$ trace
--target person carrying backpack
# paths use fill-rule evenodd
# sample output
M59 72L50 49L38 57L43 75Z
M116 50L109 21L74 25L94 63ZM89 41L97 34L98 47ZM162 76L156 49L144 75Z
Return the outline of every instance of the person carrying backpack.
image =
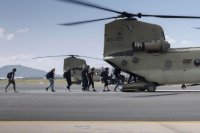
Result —
M118 87L120 80L121 78L123 84L123 79L121 75L120 76L121 70L122 69L115 69L114 72L114 76L115 74L117 84L116 85L114 89L115 92L117 92L116 88Z
M111 91L108 89L108 84L107 79L108 81L109 68L106 67L102 74L103 74L103 80L105 84L104 87L103 92L106 92L105 88L107 87L107 91Z
M71 80L72 70L73 69L69 68L68 67L67 72L65 72L66 77L65 77L68 84L68 86L66 86L66 90L67 90L67 88L70 93Z
M55 72L55 68L54 68L49 72L47 73L46 78L49 79L50 84L48 84L50 85L46 87L46 91L48 91L48 88L51 87L53 93L54 91L55 93L54 86L54 80Z
M90 85L92 85L93 91L97 91L94 89L94 83L93 76L95 68L93 68L95 67L91 68L90 73L88 73L89 83L88 88L89 90Z
M19 92L17 91L16 90L16 86L14 78L15 74L15 72L18 70L15 68L12 70L13 71L7 74L8 82L8 83L5 89L5 92L7 92L7 89L10 84L13 84L14 92Z
M85 78L84 77L85 73L86 69L85 71L86 68L84 68L81 73L82 79L82 91L85 91L85 79L84 81Z

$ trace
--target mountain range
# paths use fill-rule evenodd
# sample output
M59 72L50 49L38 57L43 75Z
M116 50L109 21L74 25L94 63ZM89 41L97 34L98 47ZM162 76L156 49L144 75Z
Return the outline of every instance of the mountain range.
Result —
M0 77L7 77L7 73L12 71L13 68L16 68L17 70L16 74L14 75L17 77L31 78L38 77L45 77L44 75L48 74L47 73L46 71L32 68L23 66L21 65L7 65L9 66L4 66L0 68ZM60 77L63 75L56 75L56 77Z

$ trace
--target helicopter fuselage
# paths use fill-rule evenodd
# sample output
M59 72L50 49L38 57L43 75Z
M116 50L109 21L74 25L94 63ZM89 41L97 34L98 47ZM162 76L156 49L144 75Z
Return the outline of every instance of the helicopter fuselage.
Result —
M200 48L170 48L170 44L163 40L165 40L164 32L160 26L153 24L146 23L135 20L124 19L120 19L111 22L105 25L104 54L104 61L108 62L111 65L116 68L120 68L123 72L134 73L144 78L146 82L155 83L159 85L173 84L200 83L200 73L198 61L200 53ZM161 42L165 42L162 44Z

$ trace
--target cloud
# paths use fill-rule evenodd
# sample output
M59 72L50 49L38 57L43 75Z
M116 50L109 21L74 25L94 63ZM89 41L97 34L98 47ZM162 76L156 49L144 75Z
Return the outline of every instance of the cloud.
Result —
M166 40L167 41L171 44L175 44L177 42L169 36L165 36Z
M179 43L185 45L190 45L194 43L192 41L188 41L184 40Z
M22 33L30 31L27 29L29 28L24 28L26 29L19 29L15 32Z
M6 37L6 39L10 41L10 40L14 39L15 35L14 37L14 34L7 34Z
M15 35L13 34L9 34L5 35L4 32L6 31L2 28L0 28L0 39L2 39L6 38L6 40L10 40L9 41L15 38Z
M1 39L5 38L4 32L6 31L2 28L0 28L0 37Z
M63 68L64 60L60 58L47 58L31 59L35 57L32 55L26 55L22 54L20 55L16 55L4 58L0 58L0 67L2 67L8 65L18 65L18 64L29 67L42 70L49 71L53 68L57 69L56 70L56 74L63 74Z

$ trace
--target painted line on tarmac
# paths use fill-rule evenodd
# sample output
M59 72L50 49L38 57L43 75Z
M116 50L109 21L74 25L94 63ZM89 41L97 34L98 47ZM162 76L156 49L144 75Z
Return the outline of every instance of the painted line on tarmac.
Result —
M125 124L200 124L200 121L0 121L0 124L63 124L61 123L66 124L64 123L68 124L85 123L89 123L96 124L103 123L118 124L116 123Z

